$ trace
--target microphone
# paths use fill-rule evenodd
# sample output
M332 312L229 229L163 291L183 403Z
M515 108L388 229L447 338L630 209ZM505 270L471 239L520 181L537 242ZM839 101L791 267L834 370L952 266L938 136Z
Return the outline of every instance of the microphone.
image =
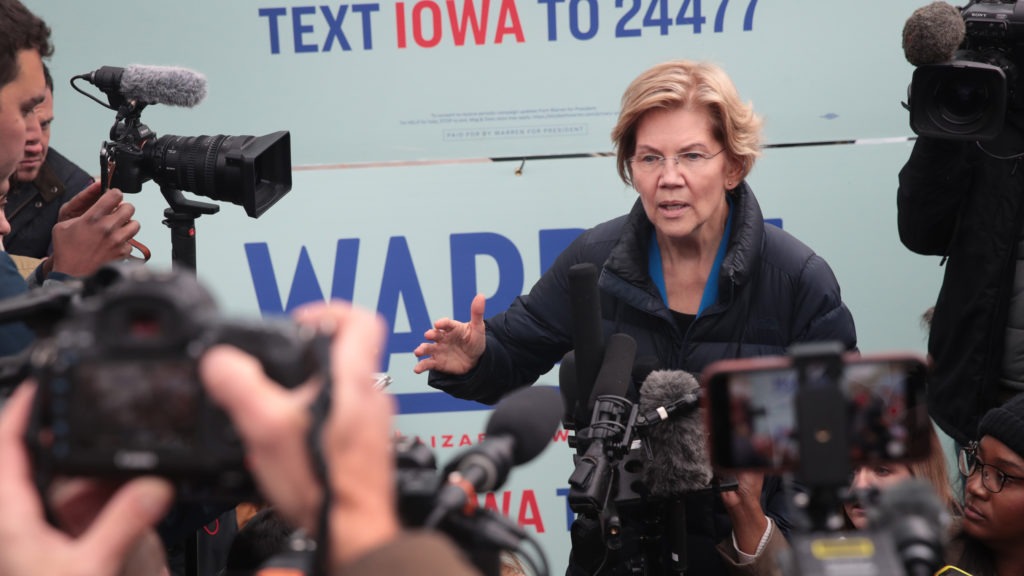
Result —
M589 398L602 365L604 353L602 322L598 284L599 270L593 263L578 263L569 268L568 274L571 320L571 330L575 354L577 394L582 394L577 398ZM586 424L585 418L591 415L589 413L576 414L576 423L581 426ZM592 410L593 404L592 400L589 405Z
M643 469L643 480L651 495L657 497L672 497L707 488L713 475L707 451L704 426L701 411L698 406L702 389L692 374L682 371L659 370L650 373L643 383L640 391L639 410L655 423L647 427L645 444L650 448L653 457Z
M903 565L908 576L932 576L944 566L943 549L946 531L951 520L948 512L939 500L930 484L923 480L914 477L880 492L877 508L869 510L869 525L873 528L888 530L900 561Z
M131 65L125 68L104 66L90 73L80 75L109 96L119 94L126 99L151 104L164 104L183 107L195 107L206 97L206 78L201 73L179 67Z
M617 398L626 398L629 392L636 350L636 342L631 336L621 333L617 333L610 336L593 388L590 398L589 407L593 414L592 424L598 424L598 404L601 397L609 396ZM579 366L579 359L577 355L577 366Z
M907 61L915 66L920 66L943 63L953 59L956 51L963 41L966 34L965 24L959 9L945 2L935 1L914 11L905 24L903 31L903 48Z
M579 402L579 391L577 381L577 370L574 351L570 351L562 358L559 369L559 388L563 404L563 427L567 430L575 430L577 421L576 410Z
M444 473L448 480L438 493L434 508L424 525L429 528L435 526L451 512L461 509L468 516L476 509L476 493L493 491L503 485L512 467L532 460L546 448L558 427L563 410L558 392L549 387L527 387L509 394L499 402L488 421L483 442L463 453L446 466Z
M613 456L616 461L629 450L630 446L624 442L634 404L626 398L632 381L631 377L636 349L636 341L629 335L617 333L609 337L603 361L589 402L592 414L589 426L578 431L577 444L586 450L575 460L576 466L569 479L570 488L569 497L570 508L577 513L597 513L603 511L609 499L614 473Z

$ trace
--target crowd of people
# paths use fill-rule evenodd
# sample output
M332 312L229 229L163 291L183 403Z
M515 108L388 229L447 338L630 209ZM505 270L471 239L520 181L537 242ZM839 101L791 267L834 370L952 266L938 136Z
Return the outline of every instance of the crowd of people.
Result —
M627 86L612 135L619 178L638 193L630 212L584 231L511 307L485 319L485 296L474 298L468 322L440 318L424 335L414 372L429 373L428 384L456 397L492 403L550 371L574 346L569 269L587 263L598 268L602 337L625 333L636 342L636 366L628 396L635 401L649 372L658 369L699 373L716 360L786 354L794 344L829 341L856 352L856 325L829 264L810 247L780 228L766 224L747 178L761 152L761 117L740 96L726 72L709 62L673 60L646 69ZM868 504L856 496L911 478L926 480L953 521L947 531L946 561L976 576L1024 575L1024 524L1016 504L1024 504L1024 381L1021 358L1020 247L1024 171L1016 168L1024 147L1017 113L1012 113L1002 136L984 147L921 136L899 177L899 230L908 249L949 258L929 338L929 410L939 427L957 442L962 487L951 484L943 447L934 433L927 460L872 463L854 467L841 512L850 531L869 528ZM392 434L393 401L373 385L386 332L379 317L349 304L334 302L302 307L294 319L330 340L330 353L319 379L290 390L270 380L254 357L227 345L205 352L197 368L206 394L226 412L245 447L247 463L265 502L244 519L235 508L206 513L192 530L224 512L238 529L224 561L223 574L252 573L299 534L319 543L315 569L328 574L474 574L480 571L456 544L440 533L403 528L396 505ZM53 112L53 80L43 61L53 53L49 27L17 0L0 0L0 223L0 299L17 296L44 284L89 276L104 264L128 258L139 226L132 206L117 189L106 190L48 145ZM25 439L37 385L30 380L17 387L0 413L0 574L161 574L169 572L167 521L178 509L172 483L164 477L140 477L125 481L61 477L45 494L38 491ZM571 530L572 547L567 575L667 573L673 555L684 554L689 574L772 574L796 527L791 479L749 470L736 475L734 487L653 498L622 516L623 546L610 549L599 517L578 513ZM31 345L35 336L24 324L0 325L0 355L13 355ZM330 408L320 429L309 406L322 386L330 386ZM504 570L523 571L514 556L502 556ZM684 526L672 526L680 505L686 510ZM683 551L667 532L686 534ZM309 429L320 430L319 442L309 443ZM13 256L32 257L28 269Z

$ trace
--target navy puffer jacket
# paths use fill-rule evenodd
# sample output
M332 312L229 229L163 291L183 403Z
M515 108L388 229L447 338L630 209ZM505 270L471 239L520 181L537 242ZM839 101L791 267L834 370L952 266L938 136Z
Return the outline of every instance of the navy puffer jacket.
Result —
M568 268L583 261L595 264L601 271L599 280L604 339L614 333L625 333L636 339L638 364L661 369L684 370L698 375L706 365L718 359L783 354L793 342L840 341L849 349L857 347L853 317L841 298L839 284L827 263L802 242L775 226L764 224L759 205L745 181L732 194L733 223L726 253L720 271L718 300L694 321L685 334L681 332L647 271L648 249L654 230L638 200L629 214L598 225L582 233L541 277L528 294L517 298L508 310L487 320L487 346L478 366L464 377L431 371L429 384L457 397L492 404L514 389L534 383L539 376L549 371L573 346Z
M601 269L599 283L605 342L612 333L627 333L637 341L637 365L698 373L709 363L726 358L781 354L794 342L833 340L855 349L856 339L852 316L842 301L837 281L827 263L801 242L775 226L765 226L759 206L745 182L732 194L732 229L721 268L717 302L697 317L683 334L647 272L648 250L653 230L639 200L628 215L603 223L583 233L562 253L526 296L519 297L508 310L487 320L487 350L474 370L462 377L431 371L429 384L458 397L492 403L515 388L531 384L573 348L568 272L575 263L591 262ZM679 521L668 514L674 507L652 500L631 511L621 508L624 534L635 534L608 560L610 574L630 573L639 558L646 558L644 566L652 575L663 572L670 544L658 528ZM684 495L688 574L724 574L726 567L714 546L728 540L732 525L719 497L707 491ZM606 550L587 519L581 516L572 525L573 550L567 573L573 576L592 573L584 558L600 559ZM761 496L761 507L785 536L793 526L780 477L766 477Z

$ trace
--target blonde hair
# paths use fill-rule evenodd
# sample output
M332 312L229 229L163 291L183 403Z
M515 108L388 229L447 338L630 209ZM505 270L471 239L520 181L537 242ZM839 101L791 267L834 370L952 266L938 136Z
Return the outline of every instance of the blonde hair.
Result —
M676 60L662 63L647 70L634 79L623 94L618 121L611 135L617 151L617 169L621 179L628 185L633 185L629 159L635 152L637 126L647 112L657 109L671 110L689 106L705 109L711 117L713 137L723 145L729 158L741 167L741 179L748 175L760 153L760 135L762 120L753 110L752 105L742 102L734 85L726 73L714 63Z
M908 466L912 476L926 480L932 487L947 511L959 516L960 508L959 503L954 494L948 471L945 451L932 424L930 436L930 455L922 460L910 462Z
M948 512L955 518L962 516L962 508L954 494L952 484L948 475L946 460L943 448L933 424L930 431L930 453L927 458L899 464L906 467L911 477L920 479L927 482L931 486L944 508ZM854 530L855 526L849 516L844 512L842 516L845 528Z

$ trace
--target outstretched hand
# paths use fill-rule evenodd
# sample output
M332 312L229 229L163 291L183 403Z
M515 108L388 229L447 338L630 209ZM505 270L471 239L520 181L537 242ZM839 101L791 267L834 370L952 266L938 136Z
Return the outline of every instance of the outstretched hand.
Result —
M433 327L424 333L424 337L428 342L421 343L413 352L420 359L413 369L416 375L432 369L452 374L465 374L476 366L486 347L486 330L483 318L485 310L485 297L481 294L477 294L471 304L471 320L467 323L460 322L447 318L439 319Z

